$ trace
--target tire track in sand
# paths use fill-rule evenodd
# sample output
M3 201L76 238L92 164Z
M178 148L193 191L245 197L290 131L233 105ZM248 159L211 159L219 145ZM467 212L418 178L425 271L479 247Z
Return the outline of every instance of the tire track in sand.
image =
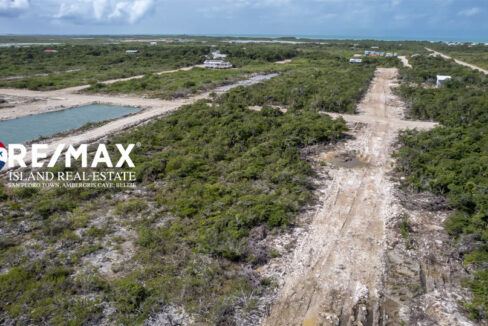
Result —
M397 75L397 69L378 68L373 81L365 97L358 107L359 115L367 124L355 134L355 138L343 144L340 151L349 153L354 152L358 158L367 164L357 168L338 167L328 170L332 179L320 200L320 206L312 220L309 231L303 238L299 239L293 255L285 268L283 284L264 324L268 326L295 325L311 326L316 325L378 325L384 317L381 308L386 245L385 224L388 217L389 206L393 201L393 185L386 174L391 171L391 159L392 145L399 129L406 127L402 120L403 108L391 91ZM430 127L421 121L418 126L423 129Z

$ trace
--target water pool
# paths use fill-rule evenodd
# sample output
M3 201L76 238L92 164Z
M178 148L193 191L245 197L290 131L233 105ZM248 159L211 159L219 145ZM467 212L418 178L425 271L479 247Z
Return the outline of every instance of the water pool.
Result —
M43 137L47 137L60 132L78 128L88 123L99 122L116 118L140 111L142 109L128 107L108 105L96 105L89 105L53 112L43 113L0 122L0 141L6 145L11 144L21 143Z

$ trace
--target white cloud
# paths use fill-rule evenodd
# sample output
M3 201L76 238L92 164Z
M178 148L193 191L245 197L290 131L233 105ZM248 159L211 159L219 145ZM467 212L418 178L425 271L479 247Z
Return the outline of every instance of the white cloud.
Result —
M128 22L132 24L137 22L147 14L155 5L155 0L79 0L77 1L65 1L61 3L59 10L55 17L62 19L69 19L77 21L84 21L106 22L119 21Z
M469 17L477 14L481 12L481 9L477 7L474 7L472 8L460 11L459 14L460 15L466 16Z
M16 16L30 8L30 5L29 0L0 0L0 15L3 16Z

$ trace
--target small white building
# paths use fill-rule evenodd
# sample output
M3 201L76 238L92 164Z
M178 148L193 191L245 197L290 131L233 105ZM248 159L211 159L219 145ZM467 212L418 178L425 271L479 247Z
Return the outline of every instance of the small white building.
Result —
M157 42L153 41L151 42L150 43L151 46L156 46L157 44Z
M362 63L362 59L353 58L349 60L349 63L356 64Z
M139 52L138 50L126 50L126 53L129 54L135 54Z
M212 53L213 59L222 59L227 57L227 55L225 54L223 54L219 51L221 50L217 50L213 52Z
M443 83L447 82L445 81L450 81L452 80L451 76L439 75L437 75L436 87L437 86L439 88L443 86Z
M231 63L221 60L206 60L204 63L205 67L211 69L228 69L233 67Z

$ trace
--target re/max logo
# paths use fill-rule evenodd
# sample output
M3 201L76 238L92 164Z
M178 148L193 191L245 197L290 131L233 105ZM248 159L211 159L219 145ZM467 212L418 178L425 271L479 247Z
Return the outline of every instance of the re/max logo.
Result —
M65 167L72 167L72 160L81 160L81 167L84 168L90 167L97 168L100 164L110 168L115 166L114 165L105 144L99 144L94 156L90 163L88 161L88 144L82 144L76 148L72 145L68 146L61 144L57 147L47 165L47 167L54 167L64 151L65 161ZM7 150L0 142L2 155L1 160L7 168L18 167L27 167L25 162L27 154L27 150L25 146L21 144L10 144ZM44 167L47 156L48 144L33 144L31 151L31 168L40 168ZM126 148L120 144L116 144L116 149L121 156L115 165L116 168L122 168L126 163L128 167L133 168L134 164L130 157L131 152L136 145L130 143Z

